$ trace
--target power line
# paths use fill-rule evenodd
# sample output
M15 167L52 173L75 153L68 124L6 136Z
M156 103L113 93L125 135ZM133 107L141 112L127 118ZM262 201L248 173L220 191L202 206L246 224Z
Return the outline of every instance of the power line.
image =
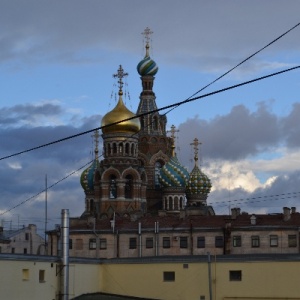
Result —
M300 68L300 65L294 67L286 69L276 72L260 77L234 85L221 89L199 96L192 98L186 99L186 100L169 105L141 114L125 119L99 127L89 130L57 140L28 149L6 156L0 158L2 160L35 150L55 144L64 141L90 133L94 131L113 126L123 122L142 117L146 115L150 114L175 107L204 98L210 96L224 92L233 89L246 85L278 75L295 70Z
M38 196L46 191L46 189L43 189L43 190L30 197L16 205L5 211L1 213L0 212L0 216L1 216L13 210L29 201ZM89 162L82 166L76 170L70 173L64 177L57 181L53 184L49 186L48 186L47 190L48 189L52 188L58 184L71 176L82 169L86 166L90 164L93 161L89 161Z

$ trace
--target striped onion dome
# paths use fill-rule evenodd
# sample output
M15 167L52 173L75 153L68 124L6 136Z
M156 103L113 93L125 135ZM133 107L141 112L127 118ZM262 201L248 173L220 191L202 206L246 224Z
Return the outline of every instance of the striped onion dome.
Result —
M187 170L180 164L176 156L172 156L169 162L162 167L159 174L159 180L162 186L165 187L185 187L188 179L189 178L189 174Z
M99 162L97 157L90 166L82 172L80 179L80 182L82 187L86 193L94 191L94 178L95 173L99 166Z
M137 70L140 75L143 76L148 76L146 75L152 76L156 75L156 74L158 71L158 67L154 60L151 59L149 53L149 45L147 42L146 47L146 54L143 60L141 60L137 66Z

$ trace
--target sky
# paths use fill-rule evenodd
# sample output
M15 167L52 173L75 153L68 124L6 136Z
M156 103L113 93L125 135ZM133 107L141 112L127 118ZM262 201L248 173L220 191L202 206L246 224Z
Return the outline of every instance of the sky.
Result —
M117 88L114 76L120 64L129 75L125 80L125 101L128 108L136 113L142 83L135 68L145 54L143 30L148 26L152 31L150 56L160 66L154 84L157 106L161 108L186 99L300 22L300 1L258 1L254 0L236 1L169 0L161 1L127 0L88 0L42 1L0 0L0 158L100 126L101 118L115 106ZM240 207L242 211L250 213L281 213L284 206L295 206L299 211L300 183L299 69L292 71L182 105L167 113L168 129L174 124L179 131L176 138L176 150L179 161L191 171L194 164L191 144L196 137L201 141L200 158L202 171L210 177L213 187L207 201L213 206L217 214L228 214L233 207ZM60 223L61 209L69 209L72 217L80 216L84 210L84 193L79 182L81 172L93 157L93 140L90 133L73 139L19 155L0 160L0 219L5 227L16 227L33 223L43 229L45 225L45 194L46 176L49 189L47 195L47 228ZM227 75L196 95L198 96L300 65L300 25L287 34Z

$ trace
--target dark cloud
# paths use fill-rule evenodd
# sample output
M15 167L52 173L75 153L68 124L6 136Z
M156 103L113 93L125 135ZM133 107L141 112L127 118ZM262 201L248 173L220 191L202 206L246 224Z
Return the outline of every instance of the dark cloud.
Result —
M280 129L278 122L278 117L270 112L264 104L260 103L256 111L252 112L243 105L233 107L229 114L220 116L220 115L209 121L202 121L197 118L187 120L187 121L179 125L181 149L185 145L189 145L196 136L203 144L202 146L204 159L217 159L236 160L243 159L252 155L255 155L262 151L266 151L278 146L278 144L281 140Z
M288 147L294 148L298 148L300 145L300 124L299 120L300 112L300 105L299 103L295 103L292 110L289 115L282 120L282 126L283 134L286 139L286 143Z
M98 54L93 59L99 61L104 52L136 52L140 45L140 40L135 38L146 26L150 26L155 33L156 39L160 41L159 52L165 58L161 60L175 64L181 64L182 60L198 64L200 55L202 65L207 66L206 70L220 69L223 64L225 68L230 60L230 66L244 58L274 39L297 23L300 6L299 1L289 1L289 5L280 1L257 3L250 1L244 1L242 5L236 5L235 1L226 1L226 3L210 3L206 1L190 1L188 6L181 1L174 0L158 2L150 2L131 0L129 4L119 0L107 1L92 1L84 2L79 0L55 1L40 3L34 0L22 1L1 1L0 26L3 32L0 38L0 60L4 61L16 59L34 63L62 62L71 63L76 61L91 62L91 57L87 58L84 51L93 51ZM294 32L285 37L284 42L277 43L275 47L268 49L265 54L269 59L279 50L299 51L299 45Z
M36 105L30 104L18 105L11 107L5 107L0 109L0 124L5 126L10 125L17 126L21 123L25 124L24 123L28 124L35 123L37 118L42 117L46 117L57 116L63 112L62 108L58 105L49 103L44 103L46 104Z

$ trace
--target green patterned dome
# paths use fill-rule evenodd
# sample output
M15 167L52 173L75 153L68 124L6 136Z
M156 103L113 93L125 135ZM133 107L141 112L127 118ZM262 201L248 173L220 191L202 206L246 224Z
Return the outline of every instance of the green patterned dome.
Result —
M143 60L141 60L137 66L137 70L140 75L143 76L155 76L158 71L158 67L154 60L151 59L149 55L149 46L147 43L146 48L146 54Z
M80 178L80 182L82 187L86 193L94 191L94 177L95 173L99 166L99 162L98 159L95 159L91 165L86 169L83 171Z
M189 178L189 174L187 170L180 164L176 156L173 156L168 163L163 166L160 171L159 176L159 180L162 186L165 187L185 187L188 179Z
M195 166L190 174L186 188L186 193L192 195L205 195L207 196L210 192L212 186L211 183L210 179L201 171L197 165L195 165Z

